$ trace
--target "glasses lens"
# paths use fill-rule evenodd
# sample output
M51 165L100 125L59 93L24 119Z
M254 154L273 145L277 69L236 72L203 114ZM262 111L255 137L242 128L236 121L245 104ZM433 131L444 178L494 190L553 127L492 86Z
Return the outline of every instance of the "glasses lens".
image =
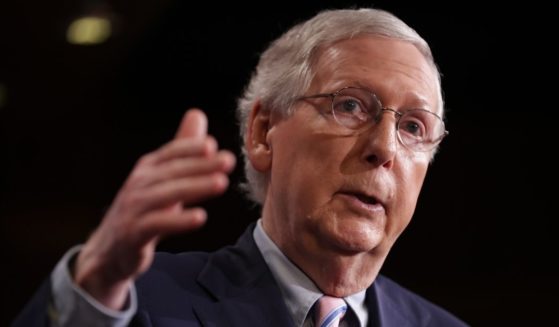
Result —
M436 115L429 111L421 109L416 109L414 110L406 111L401 117L398 123L398 135L402 143L407 146L407 147L417 151L428 151L432 149L441 141L444 134L444 122Z
M358 129L368 124L375 117L381 106L380 104L374 95L366 90L348 87L337 92L332 101L332 110L335 120L340 124L351 129Z
M332 99L332 113L334 118L340 125L353 130L358 130L372 126L382 110L382 105L376 96L371 92L365 89L351 87L347 87L335 93ZM430 111L422 109L409 110L401 113L390 109L385 109L393 112L399 117L397 129L398 137L403 145L412 150L417 151L430 151L438 145L445 135L445 128L444 123L437 115Z

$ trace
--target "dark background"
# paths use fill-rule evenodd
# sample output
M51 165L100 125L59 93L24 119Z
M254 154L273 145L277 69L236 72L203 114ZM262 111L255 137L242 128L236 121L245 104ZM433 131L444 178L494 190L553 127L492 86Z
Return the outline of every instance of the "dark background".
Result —
M371 3L339 1L278 2L254 5L239 4L222 6L210 1L200 4L184 1L109 1L119 23L117 33L105 44L87 47L67 44L63 35L70 21L85 10L84 2L67 0L55 2L33 0L25 1L5 1L0 4L0 90L4 95L0 103L0 201L2 265L2 312L0 325L8 325L69 246L83 242L99 221L138 157L171 139L185 109L194 106L203 108L210 118L210 131L223 146L240 154L234 113L235 103L265 45L289 27L323 9ZM423 3L410 6L398 1L375 1L373 5L393 12L417 30L430 44L442 72L448 115L448 128L451 132L431 168L412 223L395 246L382 272L444 307L475 326L516 325L547 325L557 322L558 269L553 267L557 258L557 214L552 214L556 166L551 154L556 150L553 114L557 90L544 85L554 85L551 61L551 23L543 19L549 9L530 2L529 7L502 6L489 9L484 2L467 2L436 6ZM223 197L205 203L211 220L200 232L164 239L159 248L175 252L186 250L212 250L235 241L249 222L258 218L258 211L232 187ZM242 179L241 164L232 176L234 186Z

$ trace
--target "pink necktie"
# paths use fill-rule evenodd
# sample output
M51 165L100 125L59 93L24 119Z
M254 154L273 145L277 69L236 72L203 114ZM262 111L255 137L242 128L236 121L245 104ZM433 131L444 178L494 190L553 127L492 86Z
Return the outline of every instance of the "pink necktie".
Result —
M347 306L345 302L342 298L336 298L325 295L317 301L315 312L315 327L338 327L340 321L346 312L347 310Z

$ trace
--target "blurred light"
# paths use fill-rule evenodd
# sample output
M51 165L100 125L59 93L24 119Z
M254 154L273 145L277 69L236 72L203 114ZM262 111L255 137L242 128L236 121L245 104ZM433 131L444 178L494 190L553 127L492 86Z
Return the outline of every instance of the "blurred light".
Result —
M67 33L67 41L72 44L83 45L93 45L105 42L111 35L112 29L111 22L108 18L100 16L88 16L75 19L68 28Z
M6 104L7 100L7 90L4 84L0 84L0 108L1 108Z

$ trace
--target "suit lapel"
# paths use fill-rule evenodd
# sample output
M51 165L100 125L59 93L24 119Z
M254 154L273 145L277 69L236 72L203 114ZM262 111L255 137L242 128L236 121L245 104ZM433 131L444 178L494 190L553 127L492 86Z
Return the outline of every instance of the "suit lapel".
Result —
M251 325L274 326L292 326L293 324L278 287L272 275L254 241L252 233L254 228L253 223L245 232L234 246L224 248L211 255L206 265L198 277L198 283L208 291L216 300L209 305L195 305L194 309L197 316L203 326L244 326Z
M372 286L367 290L366 297L366 302L369 314L369 320L368 327L386 327L397 326L399 327L414 326L407 317L408 313L401 310L406 306L398 306L393 300L392 296L386 292L386 290L377 282L381 277L379 276Z

